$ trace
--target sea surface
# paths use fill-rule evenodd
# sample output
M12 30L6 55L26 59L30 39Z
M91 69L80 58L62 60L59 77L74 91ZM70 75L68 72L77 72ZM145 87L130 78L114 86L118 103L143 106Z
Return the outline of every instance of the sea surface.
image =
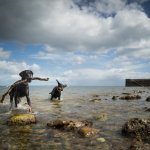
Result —
M9 111L10 104L9 101L9 96L6 97L3 104L0 104L0 149L17 150L85 150L114 150L127 149L130 145L131 139L124 137L121 133L122 125L131 118L146 118L150 117L150 112L145 112L145 108L150 108L150 102L145 101L148 96L150 96L150 89L141 87L104 87L92 86L86 87L82 86L78 87L69 86L71 87L66 87L62 93L61 101L55 100L50 102L50 97L49 93L53 87L45 86L30 86L30 96L32 104L33 113L36 117L38 121L36 124L30 125L24 127L20 126L8 126L6 123L10 116L16 113L28 113L28 108L26 99L22 98L21 102L16 110L14 107L12 111ZM58 118L65 119L89 120L93 122L93 127L99 130L98 134L92 137L88 138L84 138L73 132L69 132L61 131L55 129L47 128L46 124L51 120L58 119ZM138 100L129 100L131 101L116 99L118 100L113 100L112 97L121 95L127 93L135 93L141 96L142 98ZM0 87L0 99L3 93L8 89L4 87ZM100 114L104 114L104 118L100 119L97 115ZM101 138L105 139L105 141L98 140Z

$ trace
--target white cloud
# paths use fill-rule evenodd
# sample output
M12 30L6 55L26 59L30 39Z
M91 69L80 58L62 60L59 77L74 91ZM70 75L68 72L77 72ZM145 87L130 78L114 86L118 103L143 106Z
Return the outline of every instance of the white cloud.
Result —
M79 65L84 63L85 61L86 63L86 57L83 55L77 54L74 52L70 52L62 53L64 52L56 53L55 51L51 51L51 48L50 51L47 49L47 47L43 47L45 48L45 49L41 51L40 51L36 54L32 55L31 57L35 59L39 59L52 61L54 63L60 63L61 61L61 64L68 64L66 63L73 64L79 64ZM91 57L89 58L93 59L93 57L95 58L95 56ZM48 45L48 49L49 47Z
M5 74L9 74L10 75L14 78L23 70L29 70L27 69L34 71L32 72L36 72L39 71L40 67L39 65L35 64L29 65L25 62L20 62L6 61L2 60L4 61L0 61L0 67L1 73Z
M7 51L2 48L0 48L0 59L8 59L10 57L11 53L10 51Z
M116 82L116 83L122 81L120 82L124 83L126 78L149 78L150 74L149 72L136 71L132 68L130 67L123 67L125 68L120 68L102 69L95 69L91 68L83 69L77 69L65 71L63 75L60 78L60 80L65 81L70 84L90 85L104 85L104 83L107 83L107 85L111 85L109 84L113 81L112 80ZM97 83L99 84L94 84Z
M80 56L77 56L73 58L73 62L77 64L81 64L85 62L85 59L84 58Z

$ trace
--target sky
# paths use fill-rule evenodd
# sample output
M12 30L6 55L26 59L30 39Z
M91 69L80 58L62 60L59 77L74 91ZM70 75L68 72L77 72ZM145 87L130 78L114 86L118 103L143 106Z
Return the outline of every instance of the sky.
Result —
M0 0L0 85L10 85L20 78L19 73L24 70L32 70L35 76L50 78L48 82L40 81L33 81L31 85L56 85L56 79L65 84L76 86L82 85L87 86L125 86L125 78L150 78L150 0L54 0Z

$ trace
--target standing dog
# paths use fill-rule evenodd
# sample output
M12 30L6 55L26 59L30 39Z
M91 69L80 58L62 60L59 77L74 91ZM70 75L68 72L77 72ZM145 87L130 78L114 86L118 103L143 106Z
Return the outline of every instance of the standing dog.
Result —
M11 104L10 109L12 109L13 103L13 98L15 101L15 107L17 107L17 105L20 101L20 97L21 98L25 96L27 100L27 102L29 106L29 110L30 112L32 111L31 107L31 103L29 95L29 87L28 83L30 83L32 79L33 75L33 72L30 70L26 70L22 71L19 75L20 75L22 79L20 80L26 80L28 81L24 83L20 83L16 84L10 92L9 94L10 96L10 102Z
M53 98L57 99L57 97L59 101L61 97L61 90L62 92L64 88L68 86L66 85L64 85L57 80L56 80L58 84L58 85L53 88L53 90L48 94L51 94L51 100L53 100Z

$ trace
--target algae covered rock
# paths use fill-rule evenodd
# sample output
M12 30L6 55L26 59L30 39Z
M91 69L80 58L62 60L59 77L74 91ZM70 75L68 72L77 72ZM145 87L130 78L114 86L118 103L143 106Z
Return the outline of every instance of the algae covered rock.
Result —
M101 113L95 113L93 114L93 118L96 120L102 121L106 121L108 118L108 114L104 112L99 112Z
M47 125L49 127L57 128L58 129L63 128L69 124L70 123L66 120L56 119L58 120L53 120L48 122Z
M36 119L35 115L31 114L19 114L15 115L11 117L10 118L7 123L9 125L25 125L29 124L36 123Z
M86 121L88 120L83 121L75 120L69 120L57 119L55 120L49 121L47 124L48 127L50 127L61 130L75 132L73 133L78 133L80 136L85 137L90 137L95 135L98 131L97 129L90 127L92 126L92 122Z
M97 141L102 143L107 141L103 138L101 137L96 139Z
M119 96L114 96L113 95L112 100L117 100L117 97Z
M144 139L148 137L149 139L150 135L150 119L144 119L135 118L131 119L123 125L122 130L122 132L123 134L131 137L140 138Z
M90 126L91 124L91 122L85 121L71 120L56 119L56 120L49 121L47 124L48 127L52 127L57 129L70 130L74 130L80 128L84 126Z
M135 139L137 138L133 139L133 141L132 141L130 146L129 149L130 150L144 150L144 145L141 139Z
M124 95L126 96L121 96L120 99L123 100L134 100L141 99L141 96L139 95Z
M91 137L97 134L98 130L94 128L88 127L83 127L79 129L78 132L82 137Z

